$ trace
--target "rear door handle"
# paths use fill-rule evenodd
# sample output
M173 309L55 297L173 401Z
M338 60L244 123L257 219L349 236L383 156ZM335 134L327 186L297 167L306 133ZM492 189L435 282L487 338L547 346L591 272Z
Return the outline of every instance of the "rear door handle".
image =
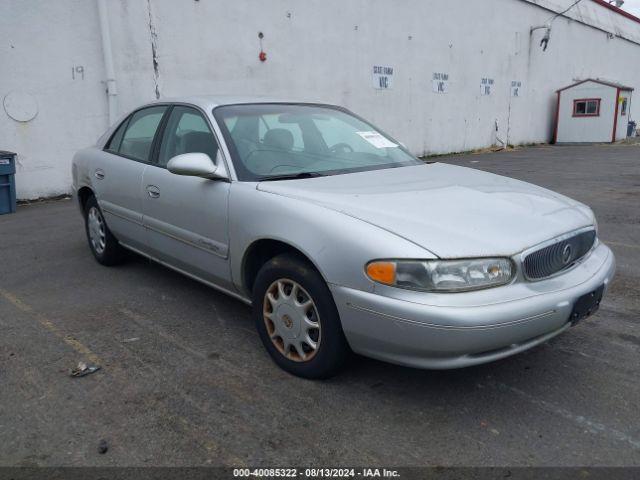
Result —
M148 185L146 188L146 189L148 193L149 197L154 198L158 198L160 195L160 191L158 187L153 185Z
M104 171L100 169L97 169L94 174L95 178L99 180L100 180L104 179L105 175Z

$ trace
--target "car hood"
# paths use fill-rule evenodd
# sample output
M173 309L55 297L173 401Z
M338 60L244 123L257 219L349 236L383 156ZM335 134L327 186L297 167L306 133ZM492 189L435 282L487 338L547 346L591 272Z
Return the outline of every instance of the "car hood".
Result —
M260 182L258 190L314 203L359 219L396 234L426 249L442 258L501 255L509 256L562 234L594 223L593 213L585 205L543 188L517 180L463 167L437 163L307 179Z

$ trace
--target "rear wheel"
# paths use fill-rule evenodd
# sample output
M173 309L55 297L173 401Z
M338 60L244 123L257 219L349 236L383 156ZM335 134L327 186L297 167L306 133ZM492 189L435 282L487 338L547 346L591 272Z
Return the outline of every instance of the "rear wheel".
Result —
M125 251L110 231L105 221L101 210L94 196L90 196L84 207L85 215L85 224L87 237L90 249L98 262L106 266L111 266L121 263L125 257Z
M330 291L321 276L308 262L287 253L276 257L266 263L258 273L254 286L253 307L256 326L265 347L275 362L286 371L300 377L317 379L332 377L345 365L349 350L341 325L338 313Z

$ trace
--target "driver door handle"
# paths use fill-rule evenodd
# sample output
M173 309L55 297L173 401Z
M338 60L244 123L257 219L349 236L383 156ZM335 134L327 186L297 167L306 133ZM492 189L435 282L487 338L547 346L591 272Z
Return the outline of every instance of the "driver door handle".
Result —
M153 185L147 185L146 189L150 198L158 198L160 195L160 191L158 187Z

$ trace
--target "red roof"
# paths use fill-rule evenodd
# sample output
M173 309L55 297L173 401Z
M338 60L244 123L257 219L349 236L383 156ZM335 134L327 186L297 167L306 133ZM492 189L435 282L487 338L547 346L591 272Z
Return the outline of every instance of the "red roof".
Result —
M594 2L625 17L633 21L640 23L640 18L604 0L591 0Z
M609 81L598 79L588 78L565 87L557 90L556 92L560 92L571 88L589 81L597 83L608 86L614 88L618 88L624 91L633 91L635 88L627 86L621 84Z

